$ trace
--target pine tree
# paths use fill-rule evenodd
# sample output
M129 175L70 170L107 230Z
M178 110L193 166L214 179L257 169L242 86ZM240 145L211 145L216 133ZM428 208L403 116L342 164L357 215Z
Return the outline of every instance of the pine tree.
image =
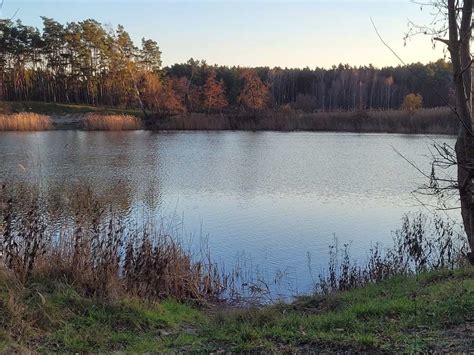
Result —
M158 46L157 42L150 39L146 40L145 38L142 38L142 48L140 52L140 61L144 69L144 70L153 72L158 73L161 69L162 62L161 61L161 52Z

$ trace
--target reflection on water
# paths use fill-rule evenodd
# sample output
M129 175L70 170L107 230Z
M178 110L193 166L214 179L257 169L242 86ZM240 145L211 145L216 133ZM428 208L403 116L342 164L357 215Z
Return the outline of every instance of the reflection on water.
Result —
M335 235L341 243L352 241L352 254L362 258L370 243L391 241L391 231L399 227L402 215L409 210L418 209L417 203L410 193L424 181L420 175L395 152L395 148L422 168L429 169L428 148L432 137L376 134L238 132L203 133L103 132L58 131L35 133L0 133L0 179L12 186L37 185L50 206L57 206L58 216L73 212L59 208L70 198L72 189L81 188L113 206L114 210L131 220L154 219L161 222L164 215L170 226L179 226L183 234L208 235L212 257L229 266L237 261L255 264L269 279L278 270L285 273L295 291L307 291L312 283L307 263L310 252L313 274L326 264L328 247ZM434 137L439 141L453 143L452 137Z

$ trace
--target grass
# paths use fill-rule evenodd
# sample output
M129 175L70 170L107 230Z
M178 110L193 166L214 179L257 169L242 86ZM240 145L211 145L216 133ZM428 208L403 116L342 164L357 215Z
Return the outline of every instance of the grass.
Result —
M419 277L397 277L361 288L326 296L301 298L292 305L283 304L255 310L238 311L230 315L223 313L209 327L207 331L212 337L215 344L224 343L227 349L239 351L257 349L269 351L278 350L292 351L304 348L402 351L440 350L446 349L449 342L457 341L459 348L469 349L474 338L464 337L462 333L458 334L461 339L452 339L446 334L446 330L456 326L474 324L474 270L470 268L450 272L442 271L423 274Z
M0 115L0 131L42 131L51 129L51 119L47 116L29 112L22 112L10 115Z
M3 352L32 350L42 352L92 352L115 351L133 352L242 351L291 352L314 350L319 351L333 351L337 350L405 352L426 351L471 351L474 339L472 330L474 326L474 268L468 267L453 271L443 270L412 276L397 277L356 289L324 296L303 297L290 304L279 304L257 308L242 309L216 305L203 307L167 300L156 303L145 303L133 298L126 298L114 301L105 301L85 296L72 285L53 279L34 279L22 287L4 272L0 277L0 347Z
M83 128L86 130L118 131L127 130L137 130L142 128L141 120L134 116L128 115L105 115L93 113L87 114L82 122Z
M139 352L149 349L161 350L165 348L165 344L160 337L170 335L183 330L183 324L199 324L203 318L201 312L189 306L170 300L164 300L158 304L147 303L131 298L114 301L105 301L83 296L73 287L59 280L43 279L33 280L25 286L19 286L14 280L2 276L0 290L0 304L1 323L0 340L3 344L3 351L8 352L12 349L26 349L45 352L56 351L69 352L96 351L108 351L125 349Z

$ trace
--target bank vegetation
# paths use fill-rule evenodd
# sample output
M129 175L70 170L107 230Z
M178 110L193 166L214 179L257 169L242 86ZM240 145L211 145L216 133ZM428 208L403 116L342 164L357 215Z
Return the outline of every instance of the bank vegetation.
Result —
M269 305L237 306L229 297L237 292L231 274L222 274L207 252L200 256L192 253L174 236L153 225L137 228L135 223L121 217L84 190L79 190L77 195L46 203L35 193L15 192L4 186L1 191L0 211L2 256L0 270L0 347L3 351L78 352L117 351L138 352L175 351L255 351L292 352L313 350L320 351L470 351L472 345L474 269L465 262L466 243L454 224L440 217L428 218L422 214L404 217L402 226L394 235L394 245L386 248L376 245L370 249L366 261L354 262L350 255L350 244L329 247L330 261L327 268L315 277L314 293L307 296L297 296L294 301ZM54 218L55 214L68 210L74 212L67 218ZM58 200L69 205L57 206Z
M42 131L51 129L52 125L51 117L29 112L22 112L10 115L0 114L0 131Z
M392 133L415 134L447 134L452 135L457 133L457 118L449 108L418 109L413 111L403 110L394 110L388 111L378 110L349 112L345 111L307 113L291 109L290 107L256 112L248 111L239 111L223 113L183 113L170 116L153 115L150 111L146 119L140 111L132 110L121 110L116 108L67 105L46 105L31 102L17 103L7 102L0 107L1 116L0 131L17 130L79 129L90 130L134 130L139 129L162 130L195 130L214 131L225 130L266 131L314 131ZM34 110L42 114L27 113L22 110Z

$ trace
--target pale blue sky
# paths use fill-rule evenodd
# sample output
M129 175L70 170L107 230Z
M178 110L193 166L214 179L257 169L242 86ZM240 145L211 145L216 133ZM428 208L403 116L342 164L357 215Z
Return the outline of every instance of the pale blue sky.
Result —
M382 44L376 35L370 21L371 16L383 37L406 62L427 62L443 57L441 48L433 50L429 38L421 36L410 41L407 46L403 47L403 35L407 29L408 18L420 24L427 24L430 19L429 9L420 11L420 7L408 0L394 1L387 0L369 1L296 1L290 0L268 1L227 0L215 1L171 1L149 0L141 1L123 0L117 1L107 0L97 1L75 0L5 0L2 17L10 17L18 9L17 17L25 23L41 27L40 16L51 17L61 22L74 21L93 18L105 24L113 25L122 24L138 45L141 37L151 38L157 41L163 53L163 61L165 65L186 61L190 58L205 59L208 63L246 66L317 67L329 67L340 62L355 65L373 64L377 66L400 64L396 58Z

